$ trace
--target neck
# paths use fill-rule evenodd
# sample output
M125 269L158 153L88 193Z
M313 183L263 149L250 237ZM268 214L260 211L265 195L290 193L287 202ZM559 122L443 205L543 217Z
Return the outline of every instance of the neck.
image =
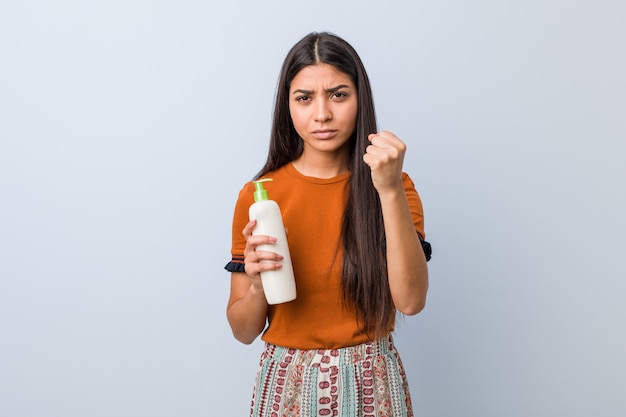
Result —
M303 175L323 179L332 178L342 174L348 171L348 159L347 155L335 155L331 156L325 155L313 155L305 152L297 159L293 161L293 166Z

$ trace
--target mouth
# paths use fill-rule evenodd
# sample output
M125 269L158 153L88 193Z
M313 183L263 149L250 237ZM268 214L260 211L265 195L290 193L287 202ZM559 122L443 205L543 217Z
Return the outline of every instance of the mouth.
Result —
M336 135L338 131L337 130L327 129L320 129L313 131L312 134L315 138L320 139L330 139Z

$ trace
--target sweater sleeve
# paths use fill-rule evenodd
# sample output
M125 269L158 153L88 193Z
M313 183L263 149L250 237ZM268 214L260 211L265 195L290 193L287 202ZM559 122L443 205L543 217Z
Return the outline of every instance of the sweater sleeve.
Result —
M431 260L432 250L431 244L425 240L425 230L423 208L422 203L413 181L407 173L403 173L403 182L405 193L407 197L415 229L418 234L427 261Z
M244 267L244 252L246 245L246 241L242 234L243 229L248 222L248 210L253 201L253 187L251 182L244 185L240 192L235 205L232 222L232 231L231 260L225 265L224 269L230 272L245 272Z

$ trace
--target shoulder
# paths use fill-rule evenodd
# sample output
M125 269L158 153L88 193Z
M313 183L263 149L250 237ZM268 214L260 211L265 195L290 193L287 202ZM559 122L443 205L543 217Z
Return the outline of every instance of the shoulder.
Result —
M258 179L272 179L264 183L264 187L270 195L277 192L281 192L284 190L292 190L297 179L293 174L293 173L289 163L275 170L263 175ZM254 190L254 185L251 181L247 186Z
M267 173L258 178L258 180L266 179L270 179L272 180L264 183L264 187L270 194L272 190L284 187L285 185L290 186L293 180L289 172L288 164L275 170ZM244 183L239 192L239 200L253 200L253 197L255 189L254 180Z
M415 185L414 182L408 173L404 172L402 174L402 181L405 192L408 191L416 191Z
M409 199L413 198L420 202L420 197L413 180L408 173L404 172L402 174L402 180L403 186L405 193Z

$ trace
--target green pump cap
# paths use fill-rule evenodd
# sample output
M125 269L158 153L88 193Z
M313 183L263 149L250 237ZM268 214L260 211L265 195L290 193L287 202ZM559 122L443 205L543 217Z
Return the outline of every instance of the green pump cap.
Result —
M265 190L263 186L263 182L272 181L274 180L271 178L264 178L266 179L256 180L258 181L253 181L253 183L255 187L254 197L254 201L256 202L269 199L268 195L267 190Z

